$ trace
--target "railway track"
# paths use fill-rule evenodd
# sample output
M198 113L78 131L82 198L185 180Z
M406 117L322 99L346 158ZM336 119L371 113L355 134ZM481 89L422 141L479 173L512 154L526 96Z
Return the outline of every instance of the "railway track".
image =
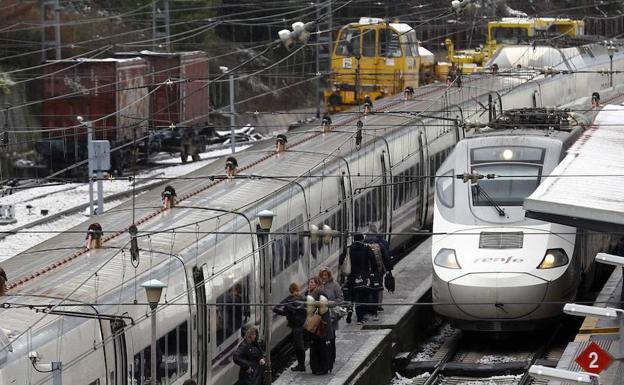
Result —
M433 343L435 351L431 351L432 343L430 339L407 357L403 357L407 363L403 369L398 368L401 375L412 379L412 383L418 385L530 385L545 384L528 376L529 366L536 364L555 367L560 358L570 337L568 328L562 326L528 335L525 333L505 339L492 339L482 334L466 334L447 325L440 333L446 334L441 342ZM433 340L439 340L440 336L433 336Z

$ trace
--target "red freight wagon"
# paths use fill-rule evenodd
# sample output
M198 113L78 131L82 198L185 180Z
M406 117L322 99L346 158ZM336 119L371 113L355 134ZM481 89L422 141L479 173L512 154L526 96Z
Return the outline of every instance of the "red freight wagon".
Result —
M77 116L81 116L84 120L93 122L94 132L94 139L102 139L111 141L111 148L132 141L136 131L136 137L141 138L147 134L149 113L148 76L148 65L142 58L99 59L89 59L48 61L44 67L43 88L43 113L42 126L50 130L37 145L37 149L56 168L87 158L86 129L82 127L75 128L78 124ZM123 162L124 151L120 151L113 158L113 168L121 169L119 162ZM54 130L68 127L68 130Z
M188 127L201 125L206 126L208 121L209 105L209 88L207 83L209 67L205 52L201 51L162 53L148 51L119 53L115 56L123 57L139 56L149 64L150 82L154 87L159 86L151 95L150 106L150 127L167 127L173 124ZM168 79L172 81L170 85L166 85Z

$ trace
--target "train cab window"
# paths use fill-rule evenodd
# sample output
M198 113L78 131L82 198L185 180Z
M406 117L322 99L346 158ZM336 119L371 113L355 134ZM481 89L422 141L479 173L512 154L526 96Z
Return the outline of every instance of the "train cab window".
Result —
M386 57L402 57L401 45L399 39L399 35L391 29L379 29L379 56Z
M360 30L357 28L348 28L342 30L340 35L339 40L336 46L336 55L343 56L358 56L360 51Z
M490 206L492 200L500 205L511 206L519 206L523 204L523 200L527 197L536 189L540 182L544 153L544 149L528 147L510 146L503 147L486 147L471 150L471 169L483 175L492 174L499 176L493 179L484 179L480 181L478 186L473 186L472 190L473 206Z
M367 29L362 31L362 56L367 57L376 57L376 31L373 29Z
M494 39L499 44L528 44L529 42L528 30L524 28L502 27L492 28L492 35Z
M440 203L447 207L451 208L454 207L454 170L451 170L436 178L436 192Z

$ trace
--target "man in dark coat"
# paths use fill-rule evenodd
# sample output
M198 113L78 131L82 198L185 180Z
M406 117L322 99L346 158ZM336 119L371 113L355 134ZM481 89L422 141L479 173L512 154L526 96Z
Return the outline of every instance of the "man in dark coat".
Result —
M296 283L292 283L289 287L290 295L281 301L280 305L274 307L273 312L279 315L286 316L288 324L292 331L293 345L297 359L298 365L291 368L292 371L305 371L305 345L304 341L305 333L303 326L307 316L304 303L305 299L301 296L299 287Z
M383 275L387 272L392 270L393 266L390 254L389 245L387 241L382 236L378 234L377 228L373 223L369 227L369 231L364 241L367 244L372 248L377 263L379 268L376 278L377 282L382 283L383 281ZM380 304L383 302L383 286L371 291L371 301L373 304L369 309L369 311L375 320L377 320L378 311L384 311ZM379 245L376 248L375 245Z
M358 323L361 324L364 322L364 317L367 311L367 303L370 303L370 298L368 285L371 274L376 274L378 269L373 252L364 242L364 236L360 233L356 233L353 237L354 241L349 247L348 255L350 259L351 269L347 282L348 287L352 294L352 301L356 303L355 309ZM342 256L339 262L341 266L344 262L345 256Z
M264 376L263 373L264 367L266 363L264 359L264 354L258 342L258 330L255 326L251 326L246 330L244 339L239 345L233 356L234 362L240 367L238 385L262 385Z

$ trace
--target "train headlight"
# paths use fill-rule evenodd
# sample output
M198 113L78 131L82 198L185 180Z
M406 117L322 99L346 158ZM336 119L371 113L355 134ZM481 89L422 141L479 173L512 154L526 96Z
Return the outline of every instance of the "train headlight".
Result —
M559 267L567 265L569 261L568 257L564 250L560 248L555 249L548 249L545 254L542 261L538 267L538 269L547 269Z
M455 250L451 249L443 248L437 254L434 259L434 264L441 267L452 269L461 269L461 268L457 260Z

